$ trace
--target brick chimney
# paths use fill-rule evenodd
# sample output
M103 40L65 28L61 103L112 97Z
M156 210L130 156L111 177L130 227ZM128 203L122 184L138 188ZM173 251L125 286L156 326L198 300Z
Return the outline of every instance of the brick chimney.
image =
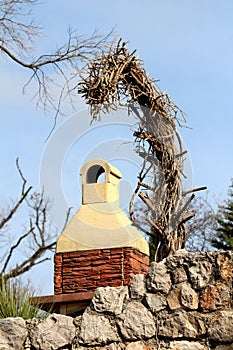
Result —
M141 273L146 274L148 269L149 261L149 249L146 241L131 223L125 214L119 207L119 182L122 176L119 170L107 162L101 159L94 159L86 163L81 169L80 174L82 177L82 205L57 240L56 251L54 259L54 294L62 294L93 291L98 287L103 286L115 286L128 285L131 277L135 274ZM103 182L98 182L100 175L105 178Z

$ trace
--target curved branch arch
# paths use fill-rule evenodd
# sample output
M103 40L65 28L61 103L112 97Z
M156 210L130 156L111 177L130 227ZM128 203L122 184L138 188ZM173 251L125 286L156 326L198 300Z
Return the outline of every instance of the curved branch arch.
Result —
M160 92L155 86L153 80L149 78L139 59L135 55L135 51L131 53L126 49L126 43L120 40L116 46L111 46L108 52L90 61L86 68L86 73L79 85L79 93L83 96L90 108L91 114L94 119L99 118L101 111L105 113L118 108L119 104L125 101L130 112L134 113L139 122L138 130L134 131L136 150L143 159L143 164L138 177L138 184L132 196L130 207L130 216L134 224L145 231L135 213L135 205L137 197L141 198L145 206L145 217L150 229L146 230L149 235L154 237L156 244L155 260L159 261L185 246L186 238L186 231L184 223L193 216L188 211L188 205L194 195L185 200L182 185L183 164L185 152L182 148L182 143L177 130L177 125L181 126L181 121L185 122L185 116L181 109L173 103L168 95ZM152 178L151 184L147 184L149 173ZM181 119L177 119L179 114Z

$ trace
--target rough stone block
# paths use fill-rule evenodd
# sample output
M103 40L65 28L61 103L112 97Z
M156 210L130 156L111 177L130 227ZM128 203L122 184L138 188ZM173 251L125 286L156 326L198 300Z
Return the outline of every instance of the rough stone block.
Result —
M192 266L189 269L189 273L192 284L192 286L196 289L201 289L207 286L211 279L213 272L212 263L206 260L202 260L200 261L194 261Z
M123 312L119 317L119 321L117 322L120 328L120 331L123 337L127 340L131 340L151 338L155 335L156 328L155 327L155 322L151 313L141 303L136 301L132 301L127 304L126 308Z
M146 344L142 341L136 341L131 343L126 346L125 350L153 350L154 348L155 347L151 347Z
M112 325L107 317L103 315L89 314L89 308L83 313L78 340L79 344L84 344L89 346L92 345L104 345L112 342L116 342L120 340L117 331L116 327Z
M183 340L185 341L173 341L171 342L169 348L168 346L168 350L210 350L210 348L205 345L200 343L200 342L187 341Z
M30 327L30 337L31 343L34 349L39 350L54 350L67 347L71 347L73 341L75 336L75 328L72 317L62 315L52 314L47 319L36 322L34 326Z
M215 348L215 350L233 350L233 342L232 344L224 345L220 345Z
M221 342L233 342L233 311L231 310L226 310L224 311L217 311L210 319L210 321L208 329L208 336L210 340Z
M19 317L15 318L10 318L0 319L0 349L7 350L19 349L23 349L23 346L25 341L28 334L25 321L22 318Z
M227 251L225 252L220 252L217 256L217 263L219 275L221 280L224 281L232 281L232 252Z
M198 339L202 337L206 334L206 329L205 324L201 317L198 313L192 312L186 312L182 310L173 313L169 313L166 311L160 311L160 317L158 331L158 335L169 338L183 338Z
M116 315L121 314L124 301L128 298L128 288L124 286L119 286L121 287L101 287L97 288L94 295L91 306L95 311Z
M150 293L147 293L146 296L146 302L150 310L154 313L158 312L166 308L167 304L167 299L165 295L158 293L154 294Z
M229 308L231 305L231 289L228 285L221 283L215 283L217 284L208 287L204 290L201 297L201 301L200 305L203 310L206 311L213 311L218 309Z
M162 262L157 263L155 262L151 262L147 278L147 289L150 291L157 292L161 292L168 293L171 287L171 282L170 275L167 271L167 269L164 263Z
M169 256L166 260L166 264L169 270L174 270L182 266L188 253L186 249L179 249L181 250L177 250L173 255Z
M142 274L136 274L138 275L134 275L130 280L130 295L132 299L139 299L143 297L146 291L145 280L145 276Z
M171 290L168 296L167 301L169 306L171 310L174 310L183 307L187 309L195 310L198 309L198 296L197 294L191 287L188 283L181 283Z
M187 281L187 275L184 268L182 267L180 267L173 271L172 275L174 283L177 284L181 283L182 282Z

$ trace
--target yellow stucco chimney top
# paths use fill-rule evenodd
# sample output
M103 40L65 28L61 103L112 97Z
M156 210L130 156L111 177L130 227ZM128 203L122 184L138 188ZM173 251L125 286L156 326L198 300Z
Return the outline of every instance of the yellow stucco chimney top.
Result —
M119 207L119 183L122 175L118 169L109 163L101 159L96 159L88 161L81 169L80 174L82 177L82 205L69 223L63 231L57 241L56 250L57 253L64 252L122 247L131 247L136 248L143 253L149 255L149 250L147 242L132 224L123 211Z
M89 161L81 168L80 173L82 177L82 204L90 204L99 203L114 202L119 200L119 181L122 177L122 175L118 169L112 165L105 161L101 159L95 159L90 161ZM104 176L104 182L98 182L99 177L103 174Z

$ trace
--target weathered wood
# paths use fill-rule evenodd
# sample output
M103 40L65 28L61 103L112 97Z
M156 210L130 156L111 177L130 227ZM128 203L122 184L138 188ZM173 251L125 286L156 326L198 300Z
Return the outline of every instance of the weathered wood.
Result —
M180 214L183 207L182 198L182 182L184 157L187 152L182 149L182 142L176 128L186 122L185 115L179 107L174 104L168 94L160 92L154 84L153 79L149 78L139 59L135 55L135 50L131 54L126 48L126 43L120 40L116 46L112 45L108 52L104 52L89 63L86 70L86 76L79 85L79 92L89 104L93 119L99 119L101 111L107 113L111 110L117 110L119 102L123 103L125 96L128 101L127 106L130 112L134 113L139 122L137 131L133 133L136 143L136 149L138 153L144 160L141 170L138 176L138 182L130 202L130 217L137 227L143 226L146 221L153 227L152 234L158 237L157 260L161 260L184 246L186 238L185 222ZM138 195L146 205L144 221L136 214L135 203ZM147 188L148 193L142 195L140 191L141 187ZM148 178L152 178L150 186ZM186 215L186 219L191 216Z

